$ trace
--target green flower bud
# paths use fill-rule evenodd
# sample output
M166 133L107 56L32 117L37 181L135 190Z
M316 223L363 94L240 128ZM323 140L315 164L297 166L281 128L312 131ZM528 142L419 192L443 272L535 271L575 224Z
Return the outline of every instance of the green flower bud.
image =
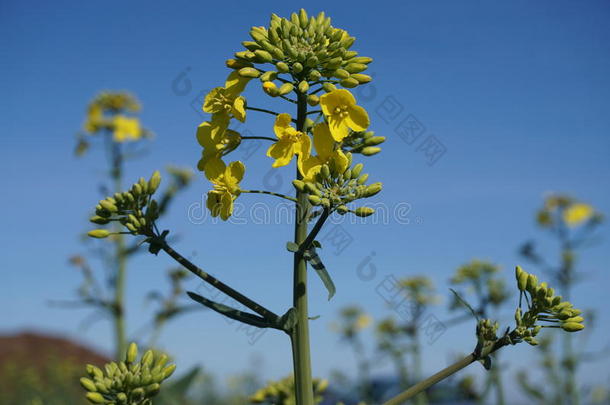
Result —
M132 391L132 398L137 401L139 401L143 399L145 394L143 389L140 387L133 389Z
M309 83L305 80L304 80L299 83L298 88L299 92L303 93L307 93L309 89Z
M138 348L136 344L136 343L131 342L129 346L127 351L126 358L126 362L128 363L132 363L136 360L138 353Z
M366 187L363 197L371 197L377 194L381 191L382 187L382 183L380 182L376 182Z
M255 50L254 53L255 54L257 59L262 63L268 63L272 62L273 58L273 57L268 51L262 50Z
M362 149L361 152L364 156L371 156L376 154L380 152L381 150L381 148L372 146L369 146Z
M319 62L317 57L316 56L312 56L307 59L305 63L307 67L313 67L317 66L318 62Z
M321 198L316 195L308 195L308 199L311 204L315 206L320 205L321 203Z
M359 73L367 69L367 65L358 63L349 63L345 68L346 71L353 74Z
M298 191L303 192L305 188L305 184L303 181L299 180L293 180L292 183L293 185Z
M100 239L108 237L110 234L110 232L108 230L104 229L96 229L88 232L87 235L94 238L98 238Z
M297 62L293 64L292 67L293 72L298 74L299 73L303 70L303 67L301 63Z
M161 176L159 171L155 171L151 177L148 183L148 193L152 195L158 188L161 182Z
M369 175L367 172L359 177L357 182L361 185L365 183L368 179Z
M288 65L284 62L279 62L275 65L278 70L278 72L282 73L286 73L289 72L290 69Z
M518 288L521 292L526 290L529 274L526 272L522 270L520 266L516 266L516 272Z
M308 75L309 80L314 81L316 81L320 79L321 77L321 73L317 70L313 69L315 70L311 70Z
M260 49L260 45L256 42L250 41L242 41L242 45L250 51L254 51L258 49Z
M272 81L277 79L278 72L274 71L268 71L264 73L260 76L260 78L261 82Z
M239 69L238 73L241 77L250 78L257 78L260 76L260 72L256 68L250 67L246 67Z
M119 210L118 209L115 204L114 204L110 201L106 199L107 200L101 200L99 204L104 209L110 212L116 212Z
M359 85L359 82L355 79L351 77L350 77L340 81L340 83L343 87L348 88L353 88Z
M102 378L103 377L103 373L102 370L95 366L90 364L87 364L86 367L87 373L92 377L98 378Z
M149 193L148 192L148 182L142 177L139 178L138 183L142 189L142 193L145 194Z
M340 69L336 69L333 73L333 76L340 79L345 79L350 77L350 73L347 71L343 69L339 68Z
M565 320L566 323L572 322L576 323L580 323L584 321L584 318L581 316L574 316L576 317L572 317Z
M584 329L584 325L580 323L572 322L565 322L567 323L562 323L561 328L566 331L569 332L576 332L581 330Z
M317 106L319 103L319 98L318 96L314 94L310 94L307 98L307 103L311 106Z
M174 372L176 368L176 366L175 364L171 364L163 369L162 371L164 378L165 379L169 378Z
M349 60L350 63L367 64L371 63L373 60L373 59L369 57L365 57L359 56L361 57L354 57Z
M364 144L366 146L373 146L378 145L384 142L386 138L382 136L375 136L373 137L369 137L365 139Z
M269 52L273 55L274 58L279 59L284 59L285 57L285 55L281 48L277 47L273 47Z
M371 76L363 74L352 74L351 77L359 82L359 84L363 84L368 83L373 80L372 79Z
M279 89L279 94L281 95L285 95L293 91L294 87L293 84L289 83L284 83Z
M109 218L105 218L101 216L97 215L95 215L90 218L90 222L101 225L109 224L110 220Z
M360 174L363 168L363 164L362 163L358 163L352 168L351 173L351 178L353 179L357 178Z
M349 210L345 205L341 205L336 208L336 212L342 215L343 215L350 211Z
M152 364L154 355L152 351L153 350L149 350L145 352L141 359L141 363L143 368L149 368Z
M530 293L534 294L535 292L535 290L538 284L538 280L536 276L532 274L529 274L528 276L527 289Z
M325 82L322 86L325 92L331 92L337 89L335 85L331 83Z
M376 211L372 208L368 207L359 207L354 210L354 214L360 217L367 217L373 214Z
M228 59L226 62L226 66L229 68L237 70L238 69L240 69L244 67L252 67L252 63L249 62L244 60L234 59Z
M84 377L79 379L80 383L83 388L88 391L95 392L97 391L97 389L94 382L91 380L87 378Z
M100 393L96 392L88 392L86 395L87 400L94 404L101 404L105 403L105 399L104 398Z

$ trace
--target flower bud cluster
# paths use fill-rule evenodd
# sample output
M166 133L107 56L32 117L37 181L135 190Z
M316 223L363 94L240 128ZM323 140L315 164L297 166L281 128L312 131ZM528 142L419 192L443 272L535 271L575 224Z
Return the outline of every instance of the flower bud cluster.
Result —
M157 191L161 181L161 174L156 170L147 182L143 177L131 187L129 191L115 194L100 201L96 207L95 215L90 218L91 222L96 224L103 225L113 222L118 222L126 228L128 232L134 235L144 235L149 236L153 234L153 226L154 222L159 216L159 206L156 200L152 199L152 195ZM96 229L88 232L88 235L95 238L105 238L113 233L107 229Z
M379 145L385 142L386 138L382 136L375 136L374 131L352 131L345 139L344 137L341 147L344 152L357 153L366 156L372 156L380 152L381 148Z
M348 162L347 168L343 170L332 160L325 164L321 165L319 172L315 174L312 181L293 180L293 184L296 189L307 194L310 203L315 206L321 206L328 210L335 210L340 214L345 214L349 212L361 217L366 217L374 214L374 209L369 207L360 207L353 209L349 209L346 205L358 199L371 197L380 192L382 188L382 184L378 182L368 185L365 184L368 179L368 174L361 174L363 166L361 163L355 165L351 168L352 158L351 154L347 154Z
M86 397L92 404L123 405L152 405L152 398L159 393L161 383L172 375L176 368L175 364L167 365L168 357L164 354L158 355L149 350L142 357L140 361L136 361L138 354L138 349L136 343L131 343L126 355L125 361L108 363L104 366L104 370L92 365L87 365L87 376L80 379L81 386L87 391Z
M280 405L295 405L295 390L294 377L290 376L276 382L269 382L267 386L258 390L250 398L251 403L270 403ZM314 397L314 404L320 403L323 399L322 395L326 390L328 386L328 381L324 379L314 378L312 382Z
M350 49L355 40L344 29L334 28L331 24L331 19L322 12L315 17L308 15L302 8L299 13L292 13L290 20L272 14L269 27L252 27L250 34L252 41L245 41L241 44L247 49L235 53L235 58L227 60L226 65L238 72L240 76L248 78L259 78L263 84L264 91L271 96L285 95L295 89L304 94L308 92L310 82L334 81L346 88L352 88L371 81L371 77L362 73L373 59L359 56L357 52ZM281 85L277 86L275 82L280 74L290 74L295 82L280 79ZM266 71L255 68L253 64L272 64L274 69ZM313 96L310 101L311 106L317 103Z
M539 343L534 338L541 327L559 327L565 331L570 332L575 332L584 329L582 313L579 309L574 308L572 304L567 301L563 301L561 296L555 295L555 291L544 282L540 283L535 275L526 272L517 265L515 273L518 288L528 301L528 311L523 314L521 312L521 308L517 308L515 314L515 318L517 325L517 331L521 338L529 343L534 345ZM543 321L549 323L544 325L537 325L537 321Z

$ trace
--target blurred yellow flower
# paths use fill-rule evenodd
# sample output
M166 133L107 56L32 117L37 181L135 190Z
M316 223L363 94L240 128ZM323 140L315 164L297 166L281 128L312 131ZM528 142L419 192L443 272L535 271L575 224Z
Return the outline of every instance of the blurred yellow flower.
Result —
M582 203L575 203L567 207L563 212L563 219L568 226L578 226L592 217L594 213L594 209L590 205Z
M241 161L231 162L228 167L219 159L210 161L206 168L206 176L213 184L214 189L209 191L206 204L213 217L219 216L225 221L232 215L233 209L233 203L240 193L239 183L243 178L245 171L245 166Z
M311 141L308 135L302 132L298 131L290 125L292 120L290 115L286 113L282 113L277 116L274 126L274 131L278 140L267 151L267 156L274 158L275 162L271 166L275 168L288 165L295 154L299 155L301 159L305 159L309 157L311 146Z
M137 140L141 138L142 132L138 118L132 118L126 117L122 115L116 115L113 120L113 140L120 143L121 142Z
M99 105L95 104L91 104L88 110L87 114L87 118L84 127L86 132L96 132L100 127L103 123L103 109Z
M320 105L325 116L328 121L330 130L333 137L336 141L340 142L348 135L349 129L356 131L363 131L367 129L370 123L368 114L363 107L356 105L356 101L354 97L348 90L342 89L338 89L325 94L320 97Z
M313 128L313 142L317 155L315 156L310 156L305 159L299 159L298 163L300 171L305 181L311 181L316 174L320 171L322 165L327 163L333 160L340 174L346 170L349 163L348 159L340 148L336 148L336 143L330 131L328 124L324 123L320 123Z
M357 330L358 329L363 329L367 327L371 324L371 318L369 315L363 314L357 318L355 325Z

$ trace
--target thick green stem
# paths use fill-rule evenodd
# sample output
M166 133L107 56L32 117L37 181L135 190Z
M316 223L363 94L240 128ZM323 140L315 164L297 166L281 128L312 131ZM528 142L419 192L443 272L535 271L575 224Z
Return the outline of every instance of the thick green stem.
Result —
M414 373L415 377L418 381L420 379L422 374L421 357L421 352L419 336L417 327L415 327L413 334L413 351ZM416 396L414 401L416 405L426 405L428 402L426 393L423 391ZM416 325L420 323L417 321Z
M312 371L311 367L309 333L307 281L307 265L301 253L295 251L294 258L293 291L293 305L297 314L297 322L290 334L292 346L296 399L297 405L313 405ZM295 229L294 242L299 246L306 240L308 233L307 219L309 208L309 204L306 193L297 192L297 200L295 210ZM306 95L298 93L296 126L298 131L303 131L307 112ZM297 180L302 177L297 168Z
M472 363L476 360L476 356L473 353L440 371L428 378L412 386L412 387L384 403L384 405L397 405L402 404L433 385L441 381L459 371Z
M115 335L115 347L116 359L121 359L125 356L126 346L125 315L124 306L126 267L126 253L124 235L120 233L115 234L115 250L116 268L113 305L113 316ZM123 160L119 144L113 142L111 145L113 158L111 176L114 181L114 188L116 192L121 192L122 182L122 172ZM117 222L117 232L121 230Z

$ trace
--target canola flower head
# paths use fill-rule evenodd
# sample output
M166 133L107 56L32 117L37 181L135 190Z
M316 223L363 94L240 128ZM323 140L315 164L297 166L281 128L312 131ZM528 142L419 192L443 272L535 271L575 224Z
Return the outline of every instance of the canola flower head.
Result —
M370 77L362 73L373 59L367 57L359 56L357 52L350 49L355 40L346 31L332 26L331 19L322 12L315 16L310 16L302 9L297 13L292 13L289 19L272 14L268 27L252 27L250 34L252 40L241 42L246 50L235 52L235 58L227 60L227 66L234 69L242 69L257 65L272 64L276 72L288 74L298 78L316 81L322 78L338 80L346 87L352 87L370 82ZM253 72L247 71L243 73L254 74Z
M574 228L589 225L595 225L603 221L603 215L592 206L586 203L577 200L567 195L555 194L547 197L542 208L538 211L536 221L542 227L551 228L555 226L566 226L569 228Z
M136 98L127 92L102 92L91 101L87 109L87 114L84 126L85 133L93 135L105 130L112 133L114 142L120 143L130 141L136 141L150 134L141 126L138 118L131 115L140 111L141 107Z
M159 393L162 383L172 375L176 368L175 364L167 364L168 358L165 354L156 354L148 350L138 362L138 349L136 343L131 343L129 347L124 361L107 363L102 369L92 365L86 365L87 377L80 378L80 384L86 392L85 397L92 404L109 404L151 405L154 397Z

